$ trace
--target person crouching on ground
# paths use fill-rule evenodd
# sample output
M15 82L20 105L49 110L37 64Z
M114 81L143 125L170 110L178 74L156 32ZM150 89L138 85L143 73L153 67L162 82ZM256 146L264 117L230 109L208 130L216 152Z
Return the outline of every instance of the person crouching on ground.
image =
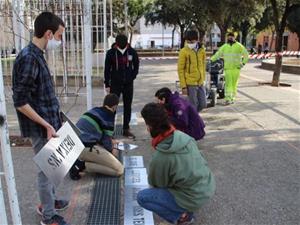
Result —
M118 150L114 148L114 141L112 137L114 130L115 112L119 102L119 97L114 94L109 94L104 98L103 107L95 107L83 114L80 118L76 125L81 131L80 139L84 144L86 148L84 149L79 158L72 167L69 174L71 179L76 180L80 179L79 172L85 171L103 174L113 176L119 176L123 174L124 168L120 161L116 157L118 154Z
M198 148L195 140L186 134L175 129L169 121L167 113L165 109L162 105L155 103L149 103L142 109L141 114L145 121L147 128L152 138L152 144L154 151L149 166L149 171L148 182L151 187L140 191L137 196L137 201L140 206L155 213L170 223L175 224L192 224L194 220L193 213L212 197L215 191L215 182L214 177L205 160Z
M189 135L195 139L195 140L199 140L203 138L205 134L205 125L202 119L198 113L196 109L189 101L184 99L180 96L178 92L172 93L170 89L166 87L163 87L156 92L155 95L159 103L164 105L168 113L171 123L179 130Z

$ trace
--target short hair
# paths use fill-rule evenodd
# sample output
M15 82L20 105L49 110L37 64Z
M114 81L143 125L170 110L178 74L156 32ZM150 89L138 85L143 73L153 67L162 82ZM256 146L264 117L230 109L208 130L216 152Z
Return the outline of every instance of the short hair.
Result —
M103 102L103 106L113 107L114 106L119 104L119 97L115 94L111 93L111 94L106 95Z
M230 36L235 37L234 33L233 32L229 32L227 35L228 38Z
M145 123L151 127L150 132L152 137L155 137L163 133L171 128L171 125L168 116L167 112L163 105L156 103L147 103L143 108L141 112L142 117L145 121Z
M65 27L65 25L61 18L50 12L41 12L43 13L39 14L35 20L34 25L34 36L36 36L38 38L42 38L45 33L47 30L51 30L53 34L59 29L59 25Z
M190 30L188 31L187 31L185 35L185 39L189 41L196 40L198 40L198 32L194 30Z
M164 97L167 104L169 100L169 96L170 97L172 93L170 89L166 87L164 87L156 91L155 96L156 97L161 100L162 100Z
M128 40L127 36L123 34L118 34L120 35L117 35L115 40L117 44L118 43L127 43L128 41Z

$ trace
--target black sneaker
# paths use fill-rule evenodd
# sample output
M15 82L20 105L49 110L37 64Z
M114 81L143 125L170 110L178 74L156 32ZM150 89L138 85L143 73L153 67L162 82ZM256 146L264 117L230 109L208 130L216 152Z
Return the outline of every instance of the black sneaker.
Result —
M71 168L69 172L69 175L72 180L79 180L81 177L79 173L86 169L85 165L85 161L79 160L77 159Z
M69 177L73 180L79 180L81 177L82 176L78 173L80 172L78 168L77 169L75 165L73 165L70 170L69 173Z
M51 219L44 219L39 223L42 225L69 225L64 219L64 218L58 215L54 215Z
M123 132L123 136L124 136L131 139L135 139L135 135L128 130L130 129L124 129Z
M67 207L68 209L69 203L67 200L55 200L55 210L58 211L62 211L66 209ZM41 204L37 206L36 210L39 215L43 216L43 211L42 204Z
M79 171L79 172L83 172L81 171L85 170L86 166L85 168L85 161L77 159L74 164L77 168Z

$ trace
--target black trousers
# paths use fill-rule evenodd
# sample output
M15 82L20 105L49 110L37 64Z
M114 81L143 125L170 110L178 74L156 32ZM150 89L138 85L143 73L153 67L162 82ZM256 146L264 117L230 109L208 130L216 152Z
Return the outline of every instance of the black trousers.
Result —
M129 129L129 125L131 118L131 109L133 97L133 81L132 83L120 85L111 85L110 93L112 93L116 94L119 98L121 94L122 94L124 110L123 111L123 129Z

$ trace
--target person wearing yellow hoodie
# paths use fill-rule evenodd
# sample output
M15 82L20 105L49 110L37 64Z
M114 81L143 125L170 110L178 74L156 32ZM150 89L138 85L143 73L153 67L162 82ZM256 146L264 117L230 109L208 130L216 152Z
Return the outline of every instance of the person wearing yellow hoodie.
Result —
M191 30L186 32L185 39L186 39L184 48L181 49L179 53L178 64L177 63L180 86L183 95L187 95L190 101L196 108L198 112L207 107L206 97L206 93L204 84L205 78L206 57L205 48L199 43L198 39L198 35L197 31Z
M232 104L234 103L236 97L237 91L238 82L241 68L248 62L249 56L247 51L245 47L240 43L236 41L233 33L229 33L227 37L227 43L221 46L219 50L211 57L211 61L213 62L220 58L224 59L225 82L225 105Z

